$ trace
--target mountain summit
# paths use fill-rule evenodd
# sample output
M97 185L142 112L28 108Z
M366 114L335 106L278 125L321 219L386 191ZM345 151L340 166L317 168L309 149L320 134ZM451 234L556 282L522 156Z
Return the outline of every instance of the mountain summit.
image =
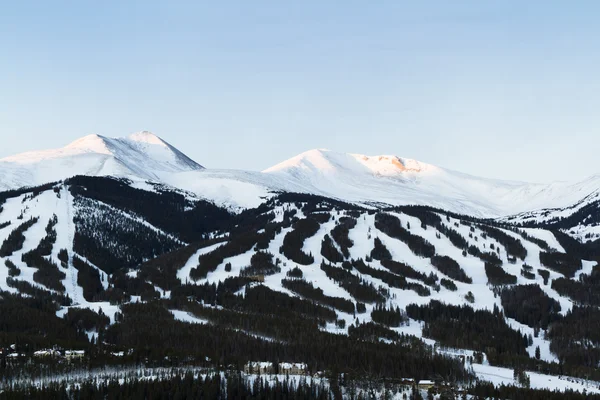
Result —
M31 186L63 179L75 175L104 176L114 176L159 181L166 174L197 170L204 168L164 140L150 132L142 131L120 138L110 138L95 134L85 136L72 142L63 148L28 152L0 159L0 188L14 188L24 186Z

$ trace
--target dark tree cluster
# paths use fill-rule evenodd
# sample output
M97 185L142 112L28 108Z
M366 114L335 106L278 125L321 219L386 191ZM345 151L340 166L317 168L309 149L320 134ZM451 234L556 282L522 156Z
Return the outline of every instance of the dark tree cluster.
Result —
M371 258L378 260L392 260L392 256L390 252L387 248L378 237L375 237L374 242L374 247L371 252L370 254Z
M372 285L360 277L351 273L345 269L329 265L323 262L320 267L327 275L331 279L353 296L358 301L366 303L378 303L385 302L387 295L386 291L383 293Z
M571 298L575 302L581 305L600 306L600 265L596 264L589 275L583 274L580 275L579 280L575 280L564 278L557 278L552 281L552 288L557 291L560 295Z
M494 285L508 285L517 283L517 276L507 273L501 266L491 263L485 262L485 269L486 275L488 279L489 284Z
M407 281L404 276L399 275L389 272L386 270L378 269L371 267L361 259L344 262L343 267L348 270L354 268L363 275L368 275L382 281L391 287L407 290L414 290L419 296L428 296L431 294L429 289L426 287L417 283Z
M14 277L20 275L21 271L20 270L10 259L6 259L5 261L5 265L8 269L8 273L9 277Z
M49 220L47 225L45 229L46 234L47 235L43 237L38 246L37 249L40 254L44 256L51 256L52 250L57 238L57 233L55 229L58 219L56 215L52 215L54 216Z
M541 264L556 272L563 274L566 278L573 278L576 272L581 269L582 265L581 259L574 256L572 254L555 252L548 252L542 251L539 256Z
M66 274L60 270L58 265L41 255L37 248L28 252L22 254L21 259L28 267L38 269L33 275L33 280L49 288L61 293L65 291L65 288L62 282L66 277Z
M517 233L526 240L530 242L535 244L543 250L549 251L550 247L547 242L542 239L533 236L528 234L525 230L516 228L511 229Z
M93 331L99 332L104 329L109 325L110 321L109 317L104 314L101 310L97 313L88 308L69 308L63 317L66 322L82 333Z
M468 246L467 253L479 258L484 262L493 264L498 265L503 265L501 260L496 253L490 252L486 252L482 251L475 245Z
M501 311L495 307L493 312L485 310L475 310L468 305L458 306L447 305L433 299L428 305L420 305L411 304L405 309L410 318L425 321L423 333L426 337L432 338L447 346L472 349L485 352L493 365L510 363L513 356L523 356L527 357L526 348L529 344L528 338L520 333L515 331L508 326Z
M500 295L505 315L529 326L538 328L547 329L548 325L560 318L561 306L557 301L551 298L537 285L533 284L529 285L521 285L503 288Z
M329 308L320 305L313 301L304 299L297 297L292 297L284 293L274 291L263 285L247 287L243 297L237 296L231 296L228 303L221 303L227 307L242 311L249 311L262 314L275 314L286 318L290 313L299 315L304 318L315 319L319 321L334 322L338 319L335 312Z
M440 281L440 285L451 291L457 291L458 289L454 281L450 279L442 278Z
M488 225L478 225L479 229L486 233L486 235L494 239L504 246L506 250L509 255L523 259L527 256L527 251L520 240L498 229Z
M444 274L449 277L460 282L471 284L473 279L466 274L466 273L455 260L448 256L442 256L436 255L430 258L431 264Z
M408 322L408 319L406 313L398 307L392 307L394 306L387 307L382 304L377 304L373 309L371 313L372 320L377 323L382 324L389 327L398 327Z
M85 197L111 206L131 214L140 216L151 224L165 231L175 235L186 242L192 242L202 239L206 233L216 231L234 217L225 209L203 200L192 200L187 196L178 192L167 190L158 186L154 192L132 188L126 180L104 177L77 176L66 181L72 194L77 197Z
M253 380L247 379L238 373L231 372L223 376L216 374L204 376L195 376L192 372L184 373L178 373L151 379L128 378L123 383L116 379L101 382L89 380L67 390L67 385L63 382L49 385L42 387L32 386L13 388L0 395L0 399L29 400L62 399L66 400L119 399L254 399L287 400L303 399L328 400L336 393L340 393L339 388L327 387L303 380L299 382L291 382L289 377L279 381L265 383L262 377L257 377Z
M315 288L311 282L308 282L302 279L282 279L282 286L287 289L303 297L334 308L343 312L350 314L355 314L355 306L353 302L344 298L328 296L324 294L323 290L320 288Z
M326 234L323 239L321 245L321 255L329 261L333 263L339 263L344 261L343 255L338 251L333 242L330 236Z
M405 277L422 281L425 284L429 286L435 286L439 278L435 273L431 273L427 275L416 270L410 266L404 263L392 260L382 260L381 265L389 270L394 273Z
M537 271L539 275L543 278L544 284L544 285L548 285L549 280L550 276L550 272L544 269L538 269Z
M73 246L75 252L85 257L104 271L110 274L116 271L134 267L149 259L153 258L183 246L170 236L149 227L136 219L95 200L76 196L74 200L76 212L74 217L75 231ZM163 211L157 209L157 214Z
M400 340L401 336L399 333L379 324L372 322L367 322L356 325L350 325L348 329L348 334L350 338L354 340L367 341L376 343L383 339L394 341Z
M36 216L35 218L31 218L21 224L10 233L6 239L5 239L0 247L0 257L6 257L10 256L15 252L21 250L25 241L24 231L25 232L40 220Z
M314 258L312 254L306 254L302 249L305 239L306 239L315 235L319 229L320 225L316 220L310 218L306 218L296 222L293 227L294 229L285 235L280 251L284 255L289 259L301 265L309 265L314 262Z
M349 237L349 231L355 227L357 223L356 217L341 217L338 224L331 230L331 235L342 251L342 255L346 258L350 257L349 249L355 244Z
M268 252L258 251L252 255L250 262L250 266L242 268L239 275L243 277L247 276L272 275L281 272L281 268L273 263L273 254Z
M550 350L555 353L562 363L574 366L580 365L591 368L596 369L600 362L600 310L596 307L582 307L574 306L563 318L555 322L551 326L546 336L551 339Z
M32 285L29 282L8 277L6 281L8 286L18 290L22 294L30 296L42 303L51 305L52 310L55 312L62 306L67 307L72 305L72 301L69 297L62 294L50 292Z
M5 348L16 343L22 348L33 350L50 347L54 345L87 347L87 336L73 328L63 320L55 315L57 307L51 297L28 298L2 291L0 305L0 347Z
M214 272L221 263L227 258L242 254L251 250L264 234L261 234L251 231L231 237L229 241L210 252L199 256L199 265L191 270L190 277L194 280L205 279L209 273Z
M298 267L295 267L287 271L286 276L290 278L303 278L303 274L302 270Z
M141 280L151 282L156 286L164 290L171 290L181 285L179 278L177 277L177 273L190 259L199 249L222 242L224 239L211 239L198 242L191 245L180 248L147 261L140 265L138 269L138 276Z
M435 255L435 247L429 242L420 236L412 234L409 231L402 227L400 220L395 216L385 213L377 213L375 216L375 227L382 232L407 244L408 246L414 254L423 257L431 257Z
M72 260L73 266L78 270L77 279L78 285L82 287L84 298L88 301L98 301L100 295L104 290L99 271L77 256L74 256Z

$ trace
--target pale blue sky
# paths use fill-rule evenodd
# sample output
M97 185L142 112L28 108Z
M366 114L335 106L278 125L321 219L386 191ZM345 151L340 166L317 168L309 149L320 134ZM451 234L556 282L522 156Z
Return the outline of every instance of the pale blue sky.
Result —
M140 129L153 131L207 167L259 170L314 147L368 154L395 154L482 176L535 181L579 179L600 171L600 23L600 2L594 1L323 1L35 1L0 1L0 157L31 149L59 147L89 133L120 137Z

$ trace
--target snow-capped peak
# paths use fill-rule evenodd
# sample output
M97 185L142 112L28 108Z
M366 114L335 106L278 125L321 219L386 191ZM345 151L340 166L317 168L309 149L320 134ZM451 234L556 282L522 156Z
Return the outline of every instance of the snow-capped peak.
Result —
M321 174L327 174L358 173L390 177L410 174L423 173L430 173L442 170L440 168L414 160L406 159L391 155L368 156L360 154L342 153L335 152L325 149L316 149L307 151L267 169L262 172L268 173L289 173L296 175L309 172Z
M91 152L103 154L112 154L107 143L107 138L97 134L90 134L74 141L68 144L64 149L70 149L76 151Z
M39 185L48 182L61 180L76 175L105 176L113 176L162 182L165 174L204 169L203 167L151 132L143 131L121 138L110 138L95 134L85 136L74 141L63 148L28 152L0 159L0 189Z
M167 147L169 146L165 141L153 133L148 131L139 131L141 132L136 132L128 136L127 138L132 141L135 142L143 143Z

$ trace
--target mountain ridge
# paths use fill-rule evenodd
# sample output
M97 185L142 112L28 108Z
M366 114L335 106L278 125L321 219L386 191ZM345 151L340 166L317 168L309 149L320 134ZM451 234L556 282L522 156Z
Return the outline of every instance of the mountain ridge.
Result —
M26 152L0 159L0 189L14 189L25 186L36 186L49 182L63 180L76 175L121 177L131 179L142 185L147 181L189 191L208 200L239 210L255 207L276 193L287 192L310 193L366 205L427 205L459 213L489 218L505 217L551 209L560 210L573 207L592 198L600 189L600 174L578 182L532 183L484 178L393 155L370 156L353 153L341 153L325 149L313 149L281 162L260 172L252 171L207 169L158 136L148 131L141 131L122 138L110 138L95 134L82 137L59 149Z

